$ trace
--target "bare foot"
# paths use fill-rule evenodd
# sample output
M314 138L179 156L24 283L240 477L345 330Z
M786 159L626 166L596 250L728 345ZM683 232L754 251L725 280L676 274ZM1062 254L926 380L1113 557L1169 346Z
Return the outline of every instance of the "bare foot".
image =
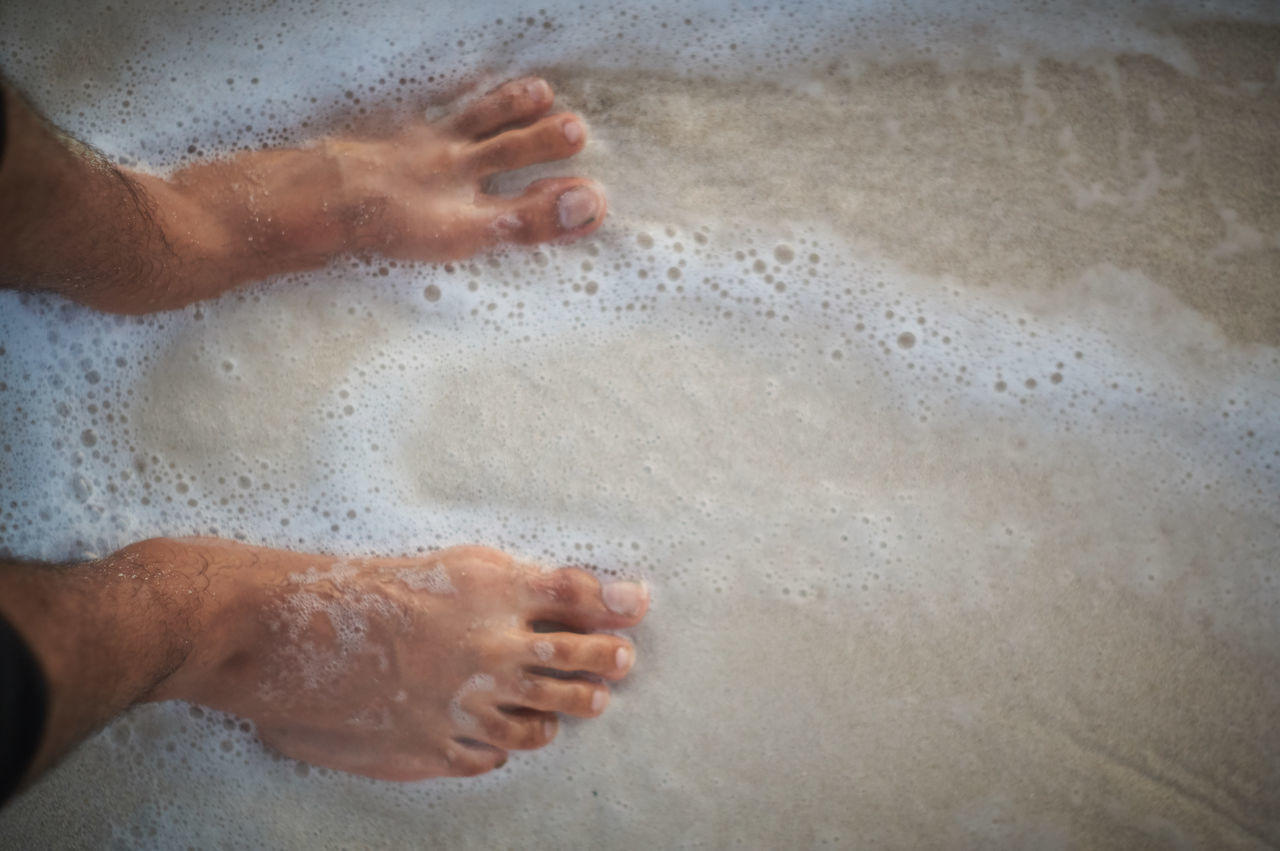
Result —
M634 646L623 638L591 631L635 626L648 610L647 592L637 583L617 582L605 586L578 568L546 571L485 547L455 547L418 559L374 559L351 561L254 548L220 540L198 539L183 541L151 541L137 546L169 548L168 563L187 562L208 582L206 606L192 653L151 699L182 698L254 719L263 739L286 756L376 778L400 780L480 774L505 764L508 750L539 748L555 738L558 712L588 718L602 713L609 701L608 681L623 678L635 662Z
M563 113L549 114L554 94L544 79L526 78L504 84L443 121L411 123L382 138L332 137L306 148L243 153L226 160L191 166L165 179L139 174L131 175L152 197L155 215L178 262L165 293L150 293L145 309L170 308L215 295L235 285L274 274L318 267L342 252L376 252L394 258L431 261L457 260L502 243L530 244L579 238L599 226L607 208L600 189L582 177L538 180L517 197L500 197L486 192L487 181L498 173L573 156L586 144L586 128L580 117ZM106 300L94 305L109 310L141 312L135 304Z

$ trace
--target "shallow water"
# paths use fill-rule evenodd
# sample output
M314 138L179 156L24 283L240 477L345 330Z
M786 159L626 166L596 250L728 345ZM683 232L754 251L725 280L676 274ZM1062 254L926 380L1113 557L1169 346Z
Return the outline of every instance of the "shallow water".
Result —
M1280 842L1280 416L1279 21L1263 7L1023 10L926 3L747 11L724 3L637 13L542 3L522 16L498 6L437 15L390 3L185 12L134 5L75 15L55 4L0 10L4 67L54 120L124 161L162 169L239 145L287 142L538 70L590 124L592 143L573 164L527 171L503 182L512 191L540 173L585 173L610 189L610 220L589 242L495 255L446 267L351 261L158 318L118 320L41 297L0 296L0 416L5 424L0 544L20 556L60 559L100 554L147 535L205 533L342 554L403 553L470 541L650 581L655 605L635 637L641 661L601 720L567 724L555 744L480 779L395 786L276 760L230 718L176 704L135 710L102 733L0 816L0 844L18 847L788 846L1031 847L1259 847Z

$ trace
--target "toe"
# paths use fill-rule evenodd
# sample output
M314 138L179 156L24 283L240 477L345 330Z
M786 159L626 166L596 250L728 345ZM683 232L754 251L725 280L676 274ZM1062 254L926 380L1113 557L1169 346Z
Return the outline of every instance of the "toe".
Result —
M445 753L447 772L450 776L475 776L499 768L507 762L508 756L505 750L469 739L455 739L447 746Z
M582 680L563 680L535 675L527 678L517 699L519 706L546 712L558 712L579 717L595 717L602 713L609 703L610 693L607 686Z
M501 749L530 750L540 748L549 743L555 736L558 726L558 720L554 714L546 712L536 712L515 714L495 709L485 722L486 739L488 743Z
M510 130L472 144L463 151L463 160L469 170L482 177L535 164L563 159L579 151L585 143L585 128L581 120L572 115L558 114L545 117L526 127Z
M631 643L617 636L600 634L582 635L571 633L546 633L529 637L527 644L526 665L533 668L550 668L567 674L586 673L613 680L622 679L630 669L636 656Z
M537 78L523 78L505 83L469 105L449 122L455 133L467 138L478 138L492 133L504 127L529 121L543 114L551 105L553 98L552 90L545 80Z
M648 592L643 584L632 582L613 582L602 587L596 578L584 570L573 568L566 568L546 573L531 573L525 581L535 619L552 621L581 630L620 628L637 624L648 609Z
M530 245L559 240L576 239L593 231L601 224L606 207L603 195L592 183L581 179L561 178L537 181L516 198L493 198L482 210L488 221L487 241L491 243L510 243Z

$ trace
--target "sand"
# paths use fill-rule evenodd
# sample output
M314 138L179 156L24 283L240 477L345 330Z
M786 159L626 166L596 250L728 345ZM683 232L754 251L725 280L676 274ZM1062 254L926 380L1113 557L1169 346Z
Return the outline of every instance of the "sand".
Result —
M640 661L601 720L566 724L555 744L481 779L394 785L318 770L272 756L238 720L180 704L146 707L119 719L0 815L0 845L16 847L941 847L1270 847L1280 837L1280 250L1280 22L1262 6L1221 10L1081 4L1052 11L939 4L618 9L543 3L520 15L503 5L427 14L389 2L207 11L132 6L73 16L56 4L0 11L2 65L56 121L124 162L160 170L246 144L278 144L444 102L515 73L542 72L590 125L591 143L577 161L504 177L511 192L539 174L586 173L609 188L610 220L587 243L499 253L439 268L359 258L143 321L100 316L52 298L0 294L1 546L26 558L79 559L155 534L211 534L341 555L409 553L470 541L650 582L653 612L634 634Z

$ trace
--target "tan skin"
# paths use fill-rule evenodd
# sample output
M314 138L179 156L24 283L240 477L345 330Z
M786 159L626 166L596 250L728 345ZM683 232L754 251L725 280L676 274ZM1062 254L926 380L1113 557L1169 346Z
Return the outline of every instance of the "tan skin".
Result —
M607 210L604 196L582 177L539 180L514 199L488 194L484 184L497 173L572 156L584 147L587 133L580 117L550 112L554 95L545 80L523 79L503 85L442 122L412 122L385 136L328 137L308 147L242 153L228 159L187 167L166 178L111 167L91 152L79 148L38 117L11 89L7 94L9 141L0 177L0 281L11 287L50 290L103 311L138 314L176 308L272 275L320 267L337 256L356 251L409 260L442 261L464 258L493 246L579 239L599 226Z
M347 560L254 547L218 539L155 539L134 544L100 561L76 565L0 564L0 612L27 641L46 676L50 701L45 728L28 782L110 718L137 702L184 699L253 719L263 740L287 756L358 774L396 780L480 774L504 764L510 750L542 747L555 736L560 713L589 718L605 710L611 682L625 676L636 659L633 645L621 636L600 633L636 625L648 610L648 591L634 582L601 583L581 569L546 570L485 547L456 547L416 558ZM488 195L483 184L495 173L573 155L586 141L580 118L549 113L553 92L539 79L508 82L438 124L417 123L380 138L329 138L307 148L254 152L183 169L166 179L111 168L42 121L11 89L4 89L10 137L0 174L0 264L7 286L47 289L102 310L135 313L178 307L272 274L314 268L350 250L416 260L454 260L495 245L578 238L599 226L606 204L592 184L576 177L538 181L514 199Z
M155 539L132 545L100 562L64 567L9 565L0 570L0 609L34 649L49 682L52 707L36 771L84 736L135 702L181 699L232 712L255 721L262 739L285 755L341 770L392 780L479 774L505 764L508 750L539 748L556 736L558 712L583 718L598 715L608 705L608 682L623 678L635 660L634 648L625 638L593 632L634 626L647 610L647 593L633 582L602 585L588 572L571 568L549 571L517 562L503 552L481 547L455 547L419 558L351 560L259 548L218 539ZM355 638L344 641L335 626L356 626Z

